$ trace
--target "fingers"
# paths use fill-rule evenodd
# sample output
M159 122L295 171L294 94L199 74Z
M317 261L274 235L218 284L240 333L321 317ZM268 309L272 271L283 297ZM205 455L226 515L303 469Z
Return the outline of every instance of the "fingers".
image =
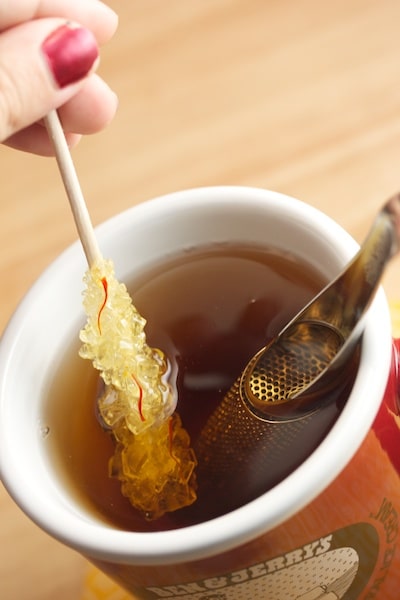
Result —
M118 104L117 96L99 76L93 74L85 83L83 88L68 102L60 108L59 113L63 126L64 130L71 133L90 134L96 133L105 127L111 121L115 114Z
M35 20L12 28L0 34L0 141L14 147L23 145L23 140L29 141L29 152L34 147L32 136L37 129L30 126L41 119L52 109L61 107L60 114L64 113L65 124L71 132L78 133L94 132L109 122L115 112L116 104L116 97L102 81L91 76L98 63L99 51L95 37L90 30L70 24L66 25L64 21L55 18ZM38 148L47 155L47 150L40 135L38 141ZM90 101L96 110L91 112L87 109ZM76 111L83 110L82 117ZM24 136L24 129L28 129Z
M57 108L69 100L83 84L81 80L94 68L98 55L96 40L88 30L65 28L65 24L57 19L35 21L13 28L3 33L0 38L0 141L3 141L15 133L41 118L53 108ZM77 36L81 32L81 37L69 39L70 34Z
M70 147L75 146L81 138L82 134L93 134L107 126L114 116L118 105L117 97L114 93L101 78L94 74L88 78L80 91L69 101L60 108L58 112ZM22 150L44 156L52 156L54 151L46 130L42 124L37 123L15 134L6 140L5 144L16 149Z
M15 148L46 155L52 153L45 129L40 125L40 120L53 109L58 109L65 128L70 145L76 145L82 133L93 133L104 127L114 116L117 103L116 97L101 79L92 75L98 64L99 46L109 40L116 30L118 19L114 11L98 0L3 0L0 4L0 141Z
M4 144L18 150L44 156L50 156L54 154L46 129L42 124L34 123L34 124L21 131L18 132L4 142ZM71 148L77 145L81 138L81 134L75 134L67 133L66 137L68 144Z
M89 29L93 32L99 44L103 44L111 38L117 28L118 18L115 12L101 1L97 0L3 0L0 4L0 32L28 21L57 16L63 19L76 22Z

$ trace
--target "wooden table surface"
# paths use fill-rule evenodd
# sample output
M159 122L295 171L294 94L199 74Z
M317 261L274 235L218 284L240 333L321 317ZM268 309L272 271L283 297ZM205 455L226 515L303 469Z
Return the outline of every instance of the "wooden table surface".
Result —
M109 0L121 17L117 37L103 50L100 71L120 96L120 107L115 121L105 132L85 139L73 153L94 222L98 223L136 203L167 192L195 186L233 184L269 188L292 195L325 211L361 241L381 203L400 187L400 2L396 0L145 0ZM0 148L0 188L2 207L0 226L1 330L5 325L19 300L41 271L77 236L54 161ZM79 600L86 561L43 534L24 516L1 487L0 492L0 597L9 600ZM389 298L400 297L400 261L393 261L383 281Z

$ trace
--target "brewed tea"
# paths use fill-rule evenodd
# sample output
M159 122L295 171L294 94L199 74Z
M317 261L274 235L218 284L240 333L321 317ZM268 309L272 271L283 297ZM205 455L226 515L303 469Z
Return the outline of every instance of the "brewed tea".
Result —
M242 460L245 470L236 469L237 457L233 452L231 466L226 471L226 482L220 480L221 468L214 470L201 464L202 442L206 425L251 357L295 315L325 284L323 276L314 269L290 255L259 247L223 244L192 249L177 257L171 257L136 277L131 283L131 291L136 307L147 320L146 333L149 344L162 349L171 362L172 373L178 394L177 409L183 423L200 455L198 499L192 508L179 510L151 523L146 522L120 493L119 482L108 477L108 462L113 453L112 441L96 419L97 375L88 364L77 356L78 343L72 345L68 355L64 357L49 394L48 413L44 419L51 431L44 442L51 444L55 468L72 492L91 513L119 528L140 531L170 529L209 519L237 507L270 488L297 466L318 444L337 418L349 389L343 389L321 418L311 420L307 430L306 452L301 455L288 444L274 447L276 469L263 468L259 460ZM244 448L238 439L236 451L254 456L250 447ZM218 430L215 443L218 449Z

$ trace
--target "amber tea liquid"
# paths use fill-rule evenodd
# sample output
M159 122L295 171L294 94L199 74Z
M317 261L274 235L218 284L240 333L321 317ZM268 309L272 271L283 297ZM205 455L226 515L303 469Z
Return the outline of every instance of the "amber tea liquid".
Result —
M292 256L259 247L223 244L189 250L180 256L168 258L131 282L130 289L136 307L147 320L146 332L149 345L163 349L171 362L178 392L178 411L195 447L201 447L208 421L250 358L294 316L325 284L324 276ZM349 391L345 388L307 429L305 449L299 453L295 446L272 442L273 461L264 465L260 452L252 458L253 444L237 444L237 455L251 457L235 469L235 456L231 466L222 470L198 464L199 481L198 498L194 506L169 514L154 522L147 522L121 494L119 481L108 477L108 462L113 453L113 441L102 429L96 417L97 374L89 363L78 357L79 342L75 342L59 366L49 396L47 411L44 420L50 430L45 442L49 444L57 475L63 478L66 486L93 515L122 529L144 531L176 528L205 520L233 509L266 491L293 470L318 444L335 421Z

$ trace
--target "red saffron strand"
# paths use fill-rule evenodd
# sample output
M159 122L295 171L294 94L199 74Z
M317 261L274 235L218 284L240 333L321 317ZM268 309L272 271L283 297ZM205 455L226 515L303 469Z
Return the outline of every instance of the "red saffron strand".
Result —
M108 283L105 277L101 278L101 282L103 286L105 295L104 300L99 310L98 315L97 322L98 328L100 335L102 334L100 321L101 319L101 315L104 309L108 299Z
M143 413L143 390L135 376L132 373L132 377L135 382L137 386L139 391L138 408L140 418L143 423L146 420Z

